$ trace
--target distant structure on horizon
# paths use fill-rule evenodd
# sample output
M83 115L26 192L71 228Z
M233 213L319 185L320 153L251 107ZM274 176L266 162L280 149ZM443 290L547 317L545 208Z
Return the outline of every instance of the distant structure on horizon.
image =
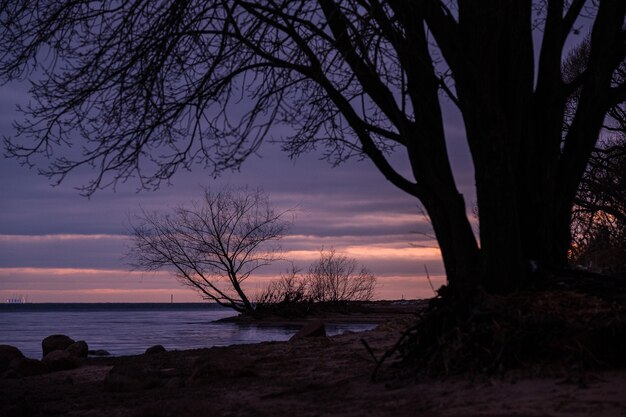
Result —
M27 303L28 297L26 296L19 295L15 295L15 296L8 298L6 301L7 304L23 304Z

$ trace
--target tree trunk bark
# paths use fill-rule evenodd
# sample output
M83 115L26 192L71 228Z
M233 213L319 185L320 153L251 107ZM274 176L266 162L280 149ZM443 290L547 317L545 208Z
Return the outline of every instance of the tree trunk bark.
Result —
M439 244L449 285L452 289L455 296L469 297L479 282L479 250L470 224L467 217L463 196L458 193L454 196L450 196L453 203L430 198L424 199L423 201L432 223L433 228Z
M528 22L531 18L530 4L523 2L503 2L496 0L485 0L478 2L459 2L459 35L462 41L459 56L464 64L455 72L460 106L464 118L467 137L474 163L480 224L481 257L480 261L481 285L485 290L495 292L506 292L515 290L524 284L527 265L522 246L521 214L518 202L518 178L520 174L519 152L522 144L528 135L528 123L532 101L533 85L533 62L532 35Z

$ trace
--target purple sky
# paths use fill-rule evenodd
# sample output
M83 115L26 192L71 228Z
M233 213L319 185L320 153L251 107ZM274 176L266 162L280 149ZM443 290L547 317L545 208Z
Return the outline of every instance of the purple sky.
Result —
M198 295L182 286L167 272L154 274L131 271L125 256L129 242L127 235L129 220L143 208L149 210L164 210L202 197L202 187L245 186L265 189L277 209L298 207L297 217L289 235L282 242L287 258L305 269L323 247L333 247L340 253L353 257L371 269L379 279L376 297L385 299L427 297L434 295L423 271L426 264L435 287L444 282L443 269L436 242L429 238L431 228L418 209L417 201L387 182L369 161L350 161L334 169L312 153L293 162L274 145L266 143L257 155L250 158L238 173L226 173L215 180L203 169L175 174L171 185L154 192L136 192L137 183L132 183L98 192L90 199L83 198L73 187L84 184L93 173L86 171L73 173L64 184L53 188L47 179L2 157L0 168L0 299L22 294L33 302L92 302L139 301L168 302L172 293L177 301L201 301ZM473 170L460 115L443 99L445 124L449 152L458 186L465 197L467 211L471 213L475 198ZM19 117L14 106L28 103L27 82L16 82L0 88L0 136L12 136L11 121ZM270 267L248 281L248 291L255 292L288 267L287 262ZM540 24L534 34L536 58L538 53L542 35ZM566 51L581 40L583 35L568 38ZM575 25L584 33L588 24L587 19L579 19Z
M192 172L181 172L172 178L172 186L166 186L155 192L136 192L137 184L132 183L98 192L90 199L80 196L74 187L87 182L91 172L76 172L58 187L51 187L47 179L3 156L0 170L0 301L16 295L27 296L30 302L168 302L172 293L176 301L201 301L198 294L180 285L168 272L150 273L131 271L125 256L129 242L127 235L129 221L140 209L165 210L201 197L203 186L220 188L226 185L260 187L267 191L276 209L298 207L297 215L290 233L282 242L287 258L304 268L319 255L319 249L334 247L338 252L355 258L370 269L378 278L377 298L387 299L429 297L433 294L424 272L424 264L428 267L434 286L438 287L445 280L437 244L429 238L430 227L417 208L417 201L388 183L369 161L351 161L334 169L312 153L293 162L274 145L268 143L237 172L225 174L216 180L200 168ZM450 152L459 184L470 210L474 197L471 163L464 142L462 125L459 119L447 119ZM12 135L11 121L21 116L15 111L15 105L27 103L26 83L14 83L0 88L0 131L4 135ZM261 271L247 282L248 292L257 291L289 266L286 262Z

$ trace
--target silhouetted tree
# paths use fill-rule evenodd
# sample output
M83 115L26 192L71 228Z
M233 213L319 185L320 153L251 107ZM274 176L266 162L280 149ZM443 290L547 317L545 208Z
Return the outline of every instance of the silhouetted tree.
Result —
M614 135L593 152L579 189L576 199L572 219L573 246L570 255L573 262L604 272L626 271L626 118L614 119ZM624 111L623 105L617 111Z
M143 213L138 223L132 226L133 247L130 253L136 267L145 270L169 270L175 273L180 282L200 292L204 298L243 313L253 314L254 309L241 285L254 271L280 258L280 248L276 242L287 232L289 224L283 218L285 212L277 213L270 206L268 196L262 192L243 189L215 191L206 190L202 203L195 203L188 207L177 207L172 214Z
M626 256L626 103L620 102L608 110L603 127L603 140L593 151L582 178L575 200L572 216L572 246L570 252L570 258L573 263L586 266L596 270L609 272L624 269ZM570 82L585 72L589 61L590 45L588 37L568 55L563 67L564 79ZM567 131L573 119L580 97L580 90L576 90L568 99L564 130ZM626 79L626 61L622 61L612 75L611 84L622 85Z
M335 249L320 250L320 258L311 264L305 277L306 285L306 292L309 299L315 302L329 302L334 303L348 301L368 301L372 299L376 284L376 278L367 268L358 265L356 259L335 253Z
M311 302L307 297L306 282L300 275L301 270L292 264L291 270L281 273L279 279L272 281L257 297L259 303L265 304L290 303Z
M239 165L277 125L288 125L294 132L281 139L292 157L320 145L334 164L353 156L369 158L390 183L420 200L429 215L440 246L449 283L459 294L478 284L490 291L509 291L526 284L530 262L547 269L565 266L570 245L570 219L575 196L607 111L625 98L626 84L612 84L612 75L624 58L624 15L626 4L623 0L473 1L416 0L412 1L385 0L183 1L4 1L0 2L0 75L4 81L18 78L36 68L43 72L32 88L33 104L25 109L27 117L17 128L17 139L6 140L8 153L26 162L41 152L54 159L44 173L59 181L76 168L88 164L96 167L96 177L83 189L87 195L104 186L137 176L145 187L156 187L179 169L200 162L216 172ZM450 166L441 100L447 100L461 113L474 165L480 228L480 245L476 240ZM562 65L568 39L582 18L589 30L585 70L571 79L564 78ZM408 175L393 165L388 154L403 149L411 167ZM79 142L82 154L58 149ZM575 108L568 108L570 95L577 93ZM534 40L542 40L536 52Z

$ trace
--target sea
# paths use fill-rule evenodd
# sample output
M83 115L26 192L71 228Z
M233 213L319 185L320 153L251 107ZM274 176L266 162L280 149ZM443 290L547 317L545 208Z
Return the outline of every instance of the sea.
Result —
M73 339L86 341L90 350L106 350L112 355L132 355L144 353L148 347L159 344L170 350L180 350L272 341L286 341L301 328L295 325L261 325L220 322L216 320L236 315L235 311L213 304L199 303L23 303L19 304L0 304L0 345L11 345L19 348L26 357L37 358L42 356L41 342L45 337L55 334L65 334ZM356 332L374 329L375 324L358 323L326 324L327 335L337 335L348 331Z

